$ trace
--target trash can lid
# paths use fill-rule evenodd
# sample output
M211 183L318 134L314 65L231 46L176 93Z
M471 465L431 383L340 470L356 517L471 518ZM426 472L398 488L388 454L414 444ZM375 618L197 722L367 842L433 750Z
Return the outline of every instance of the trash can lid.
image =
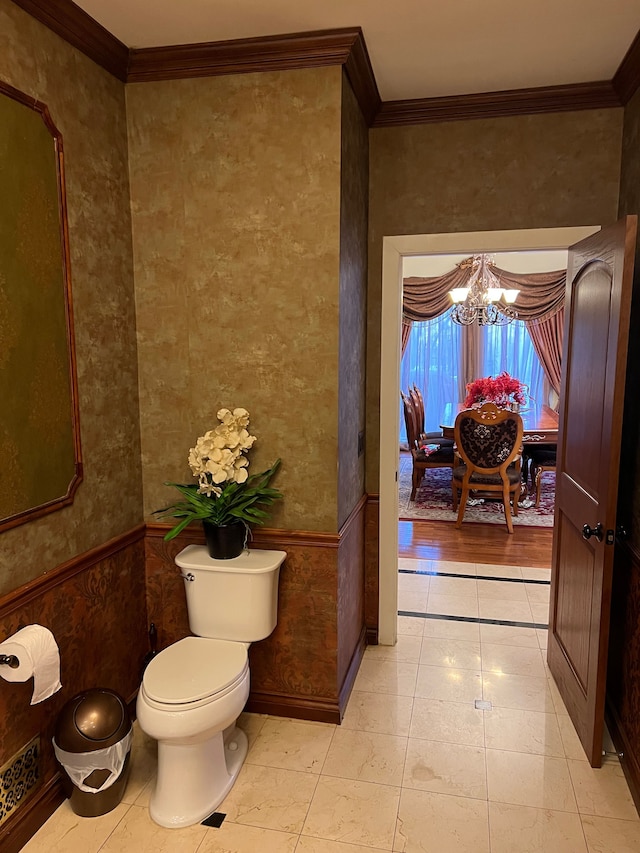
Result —
M60 748L69 752L87 752L105 748L118 742L127 734L131 726L129 717L124 701L114 692L109 690L93 689L75 696L63 707L56 726L55 739Z

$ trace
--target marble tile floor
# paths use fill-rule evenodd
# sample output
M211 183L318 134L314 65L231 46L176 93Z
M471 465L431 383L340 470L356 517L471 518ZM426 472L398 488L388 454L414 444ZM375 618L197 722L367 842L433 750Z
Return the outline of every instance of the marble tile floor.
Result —
M65 802L23 849L27 853L270 853L572 853L640 853L640 821L617 758L608 756L600 771L590 768L545 662L546 629L532 626L546 623L549 572L537 569L402 559L399 565L399 610L412 615L399 616L397 646L367 648L341 727L244 713L238 723L249 735L250 751L235 786L218 810L227 815L220 829L196 826L181 830L162 829L149 819L147 807L155 764L155 746L136 727L130 781L122 804L100 818L78 818ZM526 627L496 624L490 620L527 623ZM459 619L432 618L451 614Z

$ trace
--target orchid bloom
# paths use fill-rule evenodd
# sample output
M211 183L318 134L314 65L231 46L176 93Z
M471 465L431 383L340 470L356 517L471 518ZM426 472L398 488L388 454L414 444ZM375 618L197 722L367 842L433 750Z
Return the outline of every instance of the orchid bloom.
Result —
M256 440L256 436L250 434L246 428L249 422L249 412L243 408L237 408L232 411L224 408L218 411L217 416L220 424L197 439L196 444L189 452L188 462L193 474L199 478L199 491L204 494L220 496L222 490L219 484L230 482L243 483L248 479L248 461L243 454L251 448Z

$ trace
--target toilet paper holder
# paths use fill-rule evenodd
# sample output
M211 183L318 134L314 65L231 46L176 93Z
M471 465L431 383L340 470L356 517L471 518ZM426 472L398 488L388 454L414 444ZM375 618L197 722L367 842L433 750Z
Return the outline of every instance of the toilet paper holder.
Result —
M20 666L20 662L17 656L11 655L0 654L0 666L5 665L9 666L10 668L15 669ZM21 630L26 626L21 620L19 624L17 630Z

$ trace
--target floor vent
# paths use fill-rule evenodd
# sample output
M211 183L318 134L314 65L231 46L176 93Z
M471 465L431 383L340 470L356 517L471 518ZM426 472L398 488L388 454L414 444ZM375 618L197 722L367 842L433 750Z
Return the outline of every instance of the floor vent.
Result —
M40 779L39 769L40 749L40 737L36 736L0 769L0 825L15 812L15 810L36 788Z
M214 813L202 821L202 825L216 828L220 828L227 814L223 813L214 812Z

